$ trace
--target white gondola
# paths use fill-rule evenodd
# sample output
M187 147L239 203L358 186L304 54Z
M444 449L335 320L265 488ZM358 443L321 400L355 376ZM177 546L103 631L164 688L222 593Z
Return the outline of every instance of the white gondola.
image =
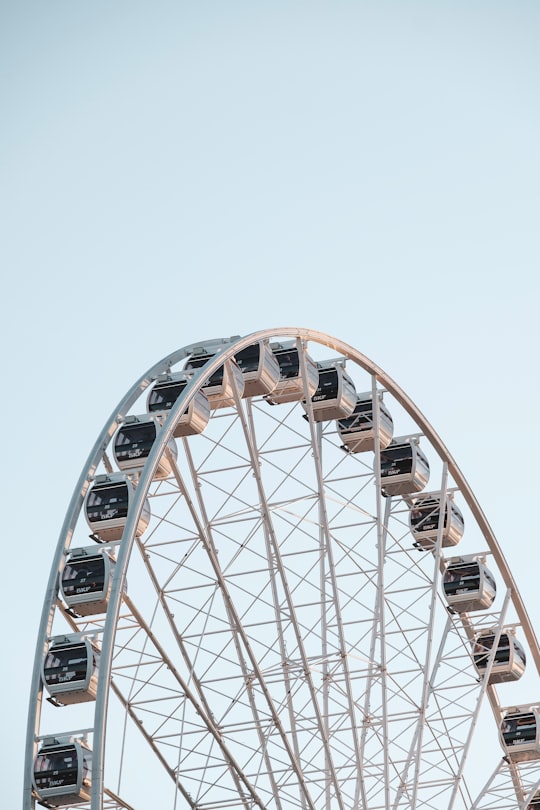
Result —
M147 400L147 409L149 413L165 417L183 392L191 379L192 375L184 373L160 375L150 391ZM179 418L173 431L173 437L178 438L202 433L207 426L210 416L210 405L205 393L199 388L186 409Z
M236 388L239 396L243 396L244 386L244 378L242 372L234 359L230 359L209 377L204 382L201 387L208 399L211 409L216 409L235 406L234 392ZM200 368L213 358L214 354L203 352L191 355L185 366L185 370L195 370Z
M416 439L394 439L380 454L381 467L380 468L381 484L384 494L388 496L403 494L411 494L421 491L426 485L429 479L429 464L427 458L420 449Z
M261 341L247 347L236 354L235 359L243 375L244 383L243 397L263 396L273 391L280 378L280 369L279 364L267 341Z
M503 629L500 634L489 678L489 684L508 682L517 680L523 675L526 665L526 653L510 629ZM485 630L477 634L473 642L473 659L475 668L480 676L485 675L492 649L497 637L496 630Z
M270 344L271 348L278 362L280 369L280 379L271 393L265 396L268 403L274 405L304 400L306 396L302 371L302 367L296 342ZM305 350L303 354L307 375L306 384L307 394L311 398L317 389L319 378L317 365Z
M449 606L457 613L461 613L484 610L491 606L496 596L496 583L492 573L486 566L482 557L474 556L452 558L446 561L446 567L442 578L443 590Z
M336 420L348 416L353 412L356 402L356 390L352 380L346 371L342 360L317 363L318 373L318 385L311 399L311 407L313 414L313 419L317 422ZM308 409L304 399L303 406L307 413Z
M108 549L98 549L94 546L83 548L73 549L69 555L60 577L60 591L62 599L68 607L80 616L95 615L106 612L108 607L115 561Z
M38 800L49 807L58 807L86 802L90 801L91 785L92 753L88 745L84 740L73 737L52 737L44 739L34 761L33 776L33 787Z
M357 396L356 404L351 416L339 420L337 426L339 435L346 449L353 453L371 451L375 450L375 429L372 393L364 393ZM379 426L378 435L380 448L384 449L389 445L392 439L394 426L392 418L384 403L378 397L379 413Z
M116 463L120 470L138 470L143 468L155 441L162 427L158 417L138 416L127 416L115 435L113 443L113 451ZM171 476L172 466L166 453L161 453L154 478L161 479ZM177 449L175 441L172 439L166 444L173 460L177 459Z
M52 698L63 705L93 701L96 696L99 664L99 650L96 644L88 638L78 635L62 636L52 638L43 662L42 671L42 679L45 687Z
M94 535L104 542L119 540L122 536L127 520L128 512L135 495L135 486L132 481L125 476L120 474L97 475L94 482L87 495L85 503L85 514L87 522ZM136 536L140 537L145 531L149 523L151 515L149 503L146 498L136 529Z
M462 514L448 493L445 498L444 505L441 511L441 493L424 494L413 501L409 514L409 526L415 541L415 546L427 549L432 549L437 541L442 511L443 517L441 532L441 543L444 548L457 545L463 536L464 530L464 520Z
M503 719L501 723L499 735L502 746L509 760L516 762L532 761L540 758L540 705L523 705L509 708L503 710Z

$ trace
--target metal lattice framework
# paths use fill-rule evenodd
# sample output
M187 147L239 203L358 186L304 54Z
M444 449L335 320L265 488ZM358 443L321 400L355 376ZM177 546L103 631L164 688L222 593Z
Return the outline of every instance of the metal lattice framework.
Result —
M38 636L28 723L24 810L36 807L31 768L41 739L57 734L85 736L93 752L91 799L75 806L103 810L162 808L305 810L399 810L411 809L500 810L525 807L540 786L538 763L507 761L497 738L502 706L539 700L540 650L522 599L497 541L466 480L429 422L391 378L355 348L319 332L294 327L186 346L155 364L126 394L102 430L77 483L53 559ZM465 534L456 553L484 554L497 580L497 599L487 611L453 614L440 593L444 554L440 541L427 553L414 546L408 523L409 504L402 496L385 497L381 487L378 441L371 453L345 453L334 422L315 422L309 401L270 406L262 397L243 398L237 389L232 406L214 411L202 434L177 440L178 458L168 448L176 423L207 378L255 341L295 341L302 361L342 357L357 389L382 397L394 420L396 435L418 437L432 467L428 490L452 493L465 518ZM202 345L214 353L173 406L142 470L131 475L137 486L121 541L112 544L116 565L107 613L80 617L59 599L58 580L70 548L89 544L83 502L96 474L112 471L111 439L128 414L144 413L147 390L159 375L179 368ZM44 701L41 667L51 636L72 632L98 639L101 653L96 701L59 708ZM527 649L528 667L522 681L494 686L479 678L471 658L471 639L480 629L513 625ZM138 538L135 531L146 499L153 514L147 531ZM157 481L154 475L162 457L167 456L173 474Z

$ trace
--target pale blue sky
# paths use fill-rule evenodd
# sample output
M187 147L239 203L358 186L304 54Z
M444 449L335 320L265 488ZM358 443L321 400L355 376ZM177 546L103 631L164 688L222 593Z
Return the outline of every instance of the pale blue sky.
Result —
M538 529L528 521L539 444L535 416L539 395L538 350L540 166L540 6L533 1L386 0L178 2L21 2L0 10L0 189L4 310L1 327L5 381L3 409L7 432L4 544L16 570L8 586L8 633L22 649L15 685L4 685L4 726L13 730L4 806L18 807L30 671L46 575L72 489L97 433L122 394L147 367L172 350L193 341L291 324L326 331L352 344L388 371L427 415L463 469L497 533L533 617L540 619L537 601ZM22 588L16 562L24 558L32 563Z

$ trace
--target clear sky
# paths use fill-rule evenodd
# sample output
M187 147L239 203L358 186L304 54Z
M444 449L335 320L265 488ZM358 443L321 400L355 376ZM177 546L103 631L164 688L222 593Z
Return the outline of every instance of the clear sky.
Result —
M323 330L352 344L391 374L431 421L464 471L498 536L533 619L538 622L537 579L540 557L534 511L539 381L540 48L540 5L532 0L331 0L227 0L36 2L19 0L0 9L0 247L3 271L3 310L0 328L5 383L2 404L5 437L4 506L4 570L8 583L5 616L12 669L2 668L3 736L4 807L19 807L28 692L38 621L50 562L71 492L97 433L123 393L146 368L171 351L194 341L291 325Z

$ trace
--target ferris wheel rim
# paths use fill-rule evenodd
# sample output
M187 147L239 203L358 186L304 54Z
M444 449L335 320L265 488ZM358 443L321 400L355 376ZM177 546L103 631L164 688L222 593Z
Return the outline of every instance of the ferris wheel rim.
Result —
M111 652L125 576L137 525L145 496L151 484L158 462L172 436L176 420L200 388L203 379L209 376L238 352L258 341L283 338L295 338L306 343L312 341L339 352L362 368L391 393L418 425L445 462L475 517L493 554L509 588L537 668L540 673L540 652L532 625L509 568L488 522L464 476L442 441L423 414L399 386L378 366L347 343L315 330L288 327L257 331L243 337L223 339L222 346L200 371L195 373L183 394L171 408L170 415L149 455L147 462L140 476L135 499L127 519L123 540L118 550L118 569L113 603L114 607L103 638L103 647ZM52 615L53 602L51 595L55 588L54 569L59 570L66 547L66 540L70 540L93 474L108 442L121 422L127 408L155 380L157 375L181 360L207 341L190 344L166 356L142 375L121 400L102 430L92 450L74 491L62 529L53 563L46 596L51 601L44 605L40 630L43 629L42 638L46 638ZM109 681L108 677L101 679L97 728L97 760L102 762L106 733L106 722ZM101 787L97 779L93 788L97 794ZM35 733L38 718L34 718L33 727Z

